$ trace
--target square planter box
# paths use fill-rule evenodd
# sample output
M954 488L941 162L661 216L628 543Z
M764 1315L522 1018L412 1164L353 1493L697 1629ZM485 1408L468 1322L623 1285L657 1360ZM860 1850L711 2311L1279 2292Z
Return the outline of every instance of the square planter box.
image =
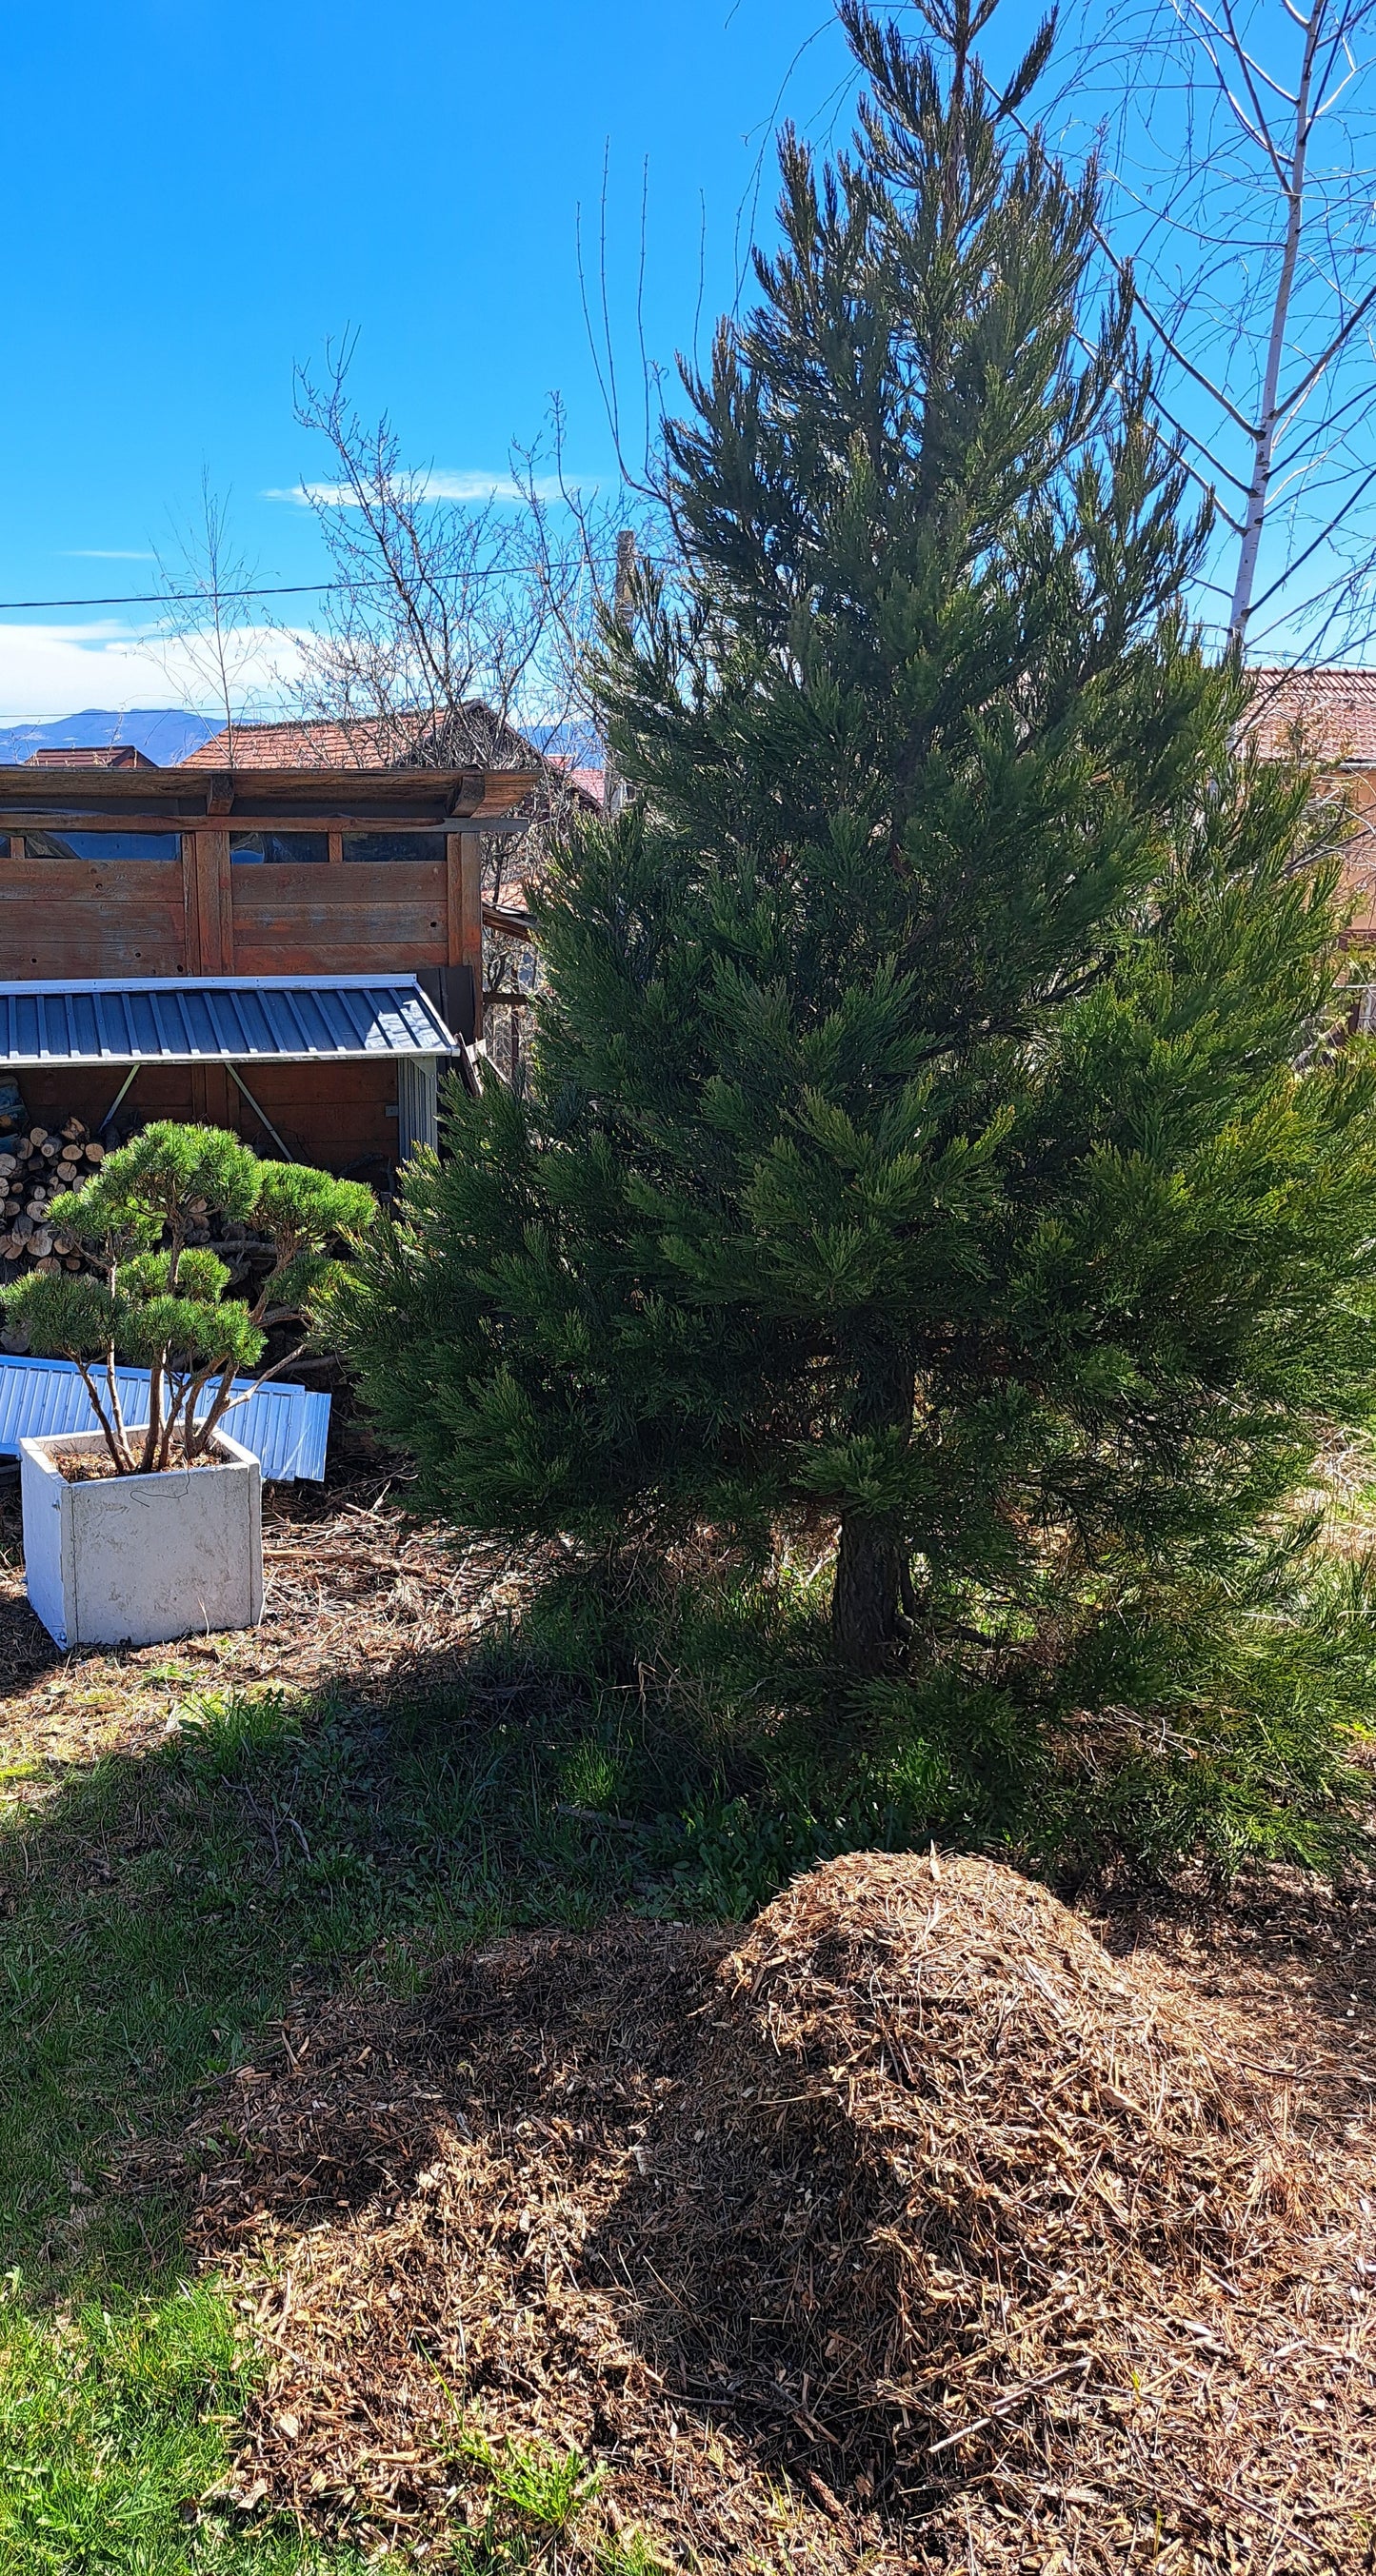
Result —
M54 1462L54 1452L103 1452L103 1434L94 1432L20 1441L26 1586L29 1602L59 1646L142 1645L257 1624L262 1608L261 1471L258 1459L224 1433L216 1434L214 1463L156 1474L67 1481Z

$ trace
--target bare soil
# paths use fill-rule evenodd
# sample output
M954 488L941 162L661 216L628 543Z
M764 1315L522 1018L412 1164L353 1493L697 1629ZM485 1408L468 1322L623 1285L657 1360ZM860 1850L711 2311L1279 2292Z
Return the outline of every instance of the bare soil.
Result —
M110 1479L129 1473L118 1467L106 1448L95 1450L50 1450L49 1455L65 1481L72 1483ZM201 1455L188 1459L181 1444L175 1442L168 1463L168 1470L193 1471L222 1463L213 1455Z

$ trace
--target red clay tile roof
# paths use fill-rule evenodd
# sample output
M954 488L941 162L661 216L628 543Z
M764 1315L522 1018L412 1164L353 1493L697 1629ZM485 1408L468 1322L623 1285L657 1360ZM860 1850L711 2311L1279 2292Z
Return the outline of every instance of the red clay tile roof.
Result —
M1298 670L1259 668L1250 673L1259 701L1254 733L1264 758L1298 748L1311 758L1360 766L1376 765L1376 668L1338 667L1326 669Z
M179 765L205 770L249 769L282 770L297 768L378 769L397 766L398 724L369 719L338 722L322 719L234 724L207 740ZM524 737L480 706L474 706L477 738L469 744L455 743L453 764L537 766L541 756ZM585 809L600 810L603 799L602 771L572 764L567 755L551 754L548 765L566 780ZM481 759L481 751L488 740L496 761Z
M391 765L381 742L382 727L367 719L345 724L318 720L247 723L224 729L190 753L181 766L222 771L231 767L271 770L300 768L377 769Z

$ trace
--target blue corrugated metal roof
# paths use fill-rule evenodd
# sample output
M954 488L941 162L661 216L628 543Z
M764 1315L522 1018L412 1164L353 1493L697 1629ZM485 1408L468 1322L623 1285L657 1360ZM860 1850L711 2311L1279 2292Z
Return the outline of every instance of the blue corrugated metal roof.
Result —
M252 1380L240 1380L233 1391L246 1397L225 1416L225 1428L259 1459L265 1480L323 1480L331 1400L329 1395L277 1380L257 1387ZM0 1354L0 1455L17 1455L21 1438L39 1438L99 1428L83 1383L71 1362ZM120 1366L115 1370L121 1408L130 1423L147 1419L148 1371Z
M358 976L330 978L213 978L0 984L0 1064L17 1068L50 1064L331 1059L450 1054L456 1042L413 976Z

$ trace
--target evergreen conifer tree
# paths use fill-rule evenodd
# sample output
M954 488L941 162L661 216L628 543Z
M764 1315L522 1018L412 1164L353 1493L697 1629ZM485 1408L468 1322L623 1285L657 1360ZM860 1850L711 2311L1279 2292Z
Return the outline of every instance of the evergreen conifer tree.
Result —
M1322 1418L1359 1402L1371 1376L1372 1072L1362 1047L1302 1054L1333 1013L1335 880L1305 775L1246 753L1242 675L1205 661L1182 606L1202 535L1154 418L1125 295L1095 282L1095 178L1072 184L1019 114L1050 49L1046 28L1001 96L973 52L996 0L925 0L921 48L849 0L841 12L869 93L850 154L825 167L785 131L780 248L758 262L759 309L718 331L711 365L667 439L667 488L682 559L642 585L633 632L606 627L599 677L630 808L572 840L538 909L549 983L525 1091L450 1102L446 1160L414 1169L400 1226L374 1232L344 1326L375 1412L415 1450L424 1500L460 1522L517 1531L658 1532L699 1520L758 1533L810 1517L839 1527L832 1624L838 1658L857 1675L1045 1599L1048 1576L1092 1599L1226 1557L1304 1474Z

